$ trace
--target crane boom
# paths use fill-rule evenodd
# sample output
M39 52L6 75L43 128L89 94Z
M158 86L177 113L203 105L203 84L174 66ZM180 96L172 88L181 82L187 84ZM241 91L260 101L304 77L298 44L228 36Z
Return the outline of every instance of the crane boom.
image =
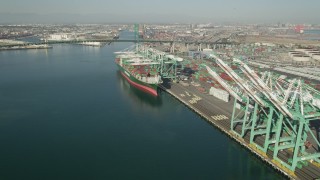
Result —
M235 58L233 60L241 65L244 69L244 70L248 72L249 73L245 73L246 75L251 76L253 80L252 82L260 89L262 89L262 93L284 114L288 115L289 117L293 118L293 117L292 113L288 110L286 106L281 103L277 97L273 94L271 90L259 77L252 69L240 60Z
M232 89L229 85L225 83L219 75L210 68L207 65L206 68L209 73L210 74L226 89L234 98L241 102L242 102L242 98L233 90Z
M209 55L215 59L216 59L218 65L237 83L237 85L247 92L248 95L252 98L260 105L264 107L266 106L265 102L257 95L257 93L252 90L247 82L246 82L239 76L225 63L219 58L215 55L211 54Z

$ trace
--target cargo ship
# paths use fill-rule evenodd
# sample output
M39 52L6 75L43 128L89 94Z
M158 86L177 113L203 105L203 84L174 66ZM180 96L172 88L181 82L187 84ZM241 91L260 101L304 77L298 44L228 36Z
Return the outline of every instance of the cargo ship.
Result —
M141 55L134 51L131 51L127 52L116 52L116 56L115 61L120 71L122 76L133 86L138 89L154 96L158 96L158 84L162 83L162 81L161 77L157 71L156 67L159 63L151 60Z

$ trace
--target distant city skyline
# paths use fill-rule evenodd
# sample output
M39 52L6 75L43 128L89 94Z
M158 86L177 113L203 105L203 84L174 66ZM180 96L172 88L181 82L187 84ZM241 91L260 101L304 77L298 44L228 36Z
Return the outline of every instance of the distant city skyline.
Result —
M320 24L320 12L317 7L320 7L320 1L314 0L303 1L301 0L279 0L281 1L271 0L266 1L258 0L240 0L236 1L228 0L199 0L195 1L171 0L152 1L142 0L137 1L127 0L70 0L66 1L60 0L51 1L37 0L19 1L21 0L2 0L0 8L0 23L117 23L179 23L203 23L207 22L220 23L275 23L279 22L283 23L287 22L296 23L309 23Z

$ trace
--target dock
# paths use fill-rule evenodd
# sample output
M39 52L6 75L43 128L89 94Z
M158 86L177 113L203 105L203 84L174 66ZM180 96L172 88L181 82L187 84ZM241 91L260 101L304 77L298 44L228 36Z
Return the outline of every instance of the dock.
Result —
M3 50L3 51L6 50L22 50L37 49L50 49L54 48L52 46L44 45L26 45L28 46L22 45L18 45L20 46L4 47L0 47L0 51Z
M271 166L279 173L290 179L320 179L320 166L315 163L309 163L301 168L297 168L294 172L288 169L277 161L273 160L273 152L269 150L265 153L259 150L256 146L249 143L250 141L249 133L243 138L238 136L230 130L231 124L231 119L234 100L232 97L230 102L225 102L216 98L212 96L207 93L199 91L199 89L193 85L187 86L183 83L177 83L169 82L158 86L161 90L166 92L181 102L186 106L199 115L204 119L210 124L217 128L224 133L230 138L238 142L239 144L258 157L263 161ZM280 152L280 159L284 161L288 161L289 156L292 152L285 150ZM256 139L259 144L259 141L263 142L263 137L261 136ZM241 128L239 126L239 131Z

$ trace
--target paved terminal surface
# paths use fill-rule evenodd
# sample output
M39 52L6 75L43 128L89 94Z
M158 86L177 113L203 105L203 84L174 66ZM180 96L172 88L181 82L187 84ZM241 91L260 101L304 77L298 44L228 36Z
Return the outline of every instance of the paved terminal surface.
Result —
M279 163L272 160L273 152L269 149L266 154L265 154L254 146L250 145L249 142L250 135L251 134L247 133L244 138L240 138L230 131L231 119L232 112L233 108L234 99L233 98L227 103L212 96L207 93L209 92L201 92L198 87L191 85L187 86L180 83L170 83L172 82L161 85L160 86L161 89L167 92L179 100L191 109L200 115L211 124L218 128L222 131L226 133L229 137L235 140L245 147L253 153L272 166L278 171L289 178L294 179L320 179L320 168L314 164L310 163L306 166L304 166L300 169L296 168L295 172L290 171L283 166ZM288 158L292 155L292 151L281 151L279 157L282 161L288 161ZM261 144L265 141L263 136L260 136L255 139L255 143ZM236 126L236 131L241 129L240 125Z

